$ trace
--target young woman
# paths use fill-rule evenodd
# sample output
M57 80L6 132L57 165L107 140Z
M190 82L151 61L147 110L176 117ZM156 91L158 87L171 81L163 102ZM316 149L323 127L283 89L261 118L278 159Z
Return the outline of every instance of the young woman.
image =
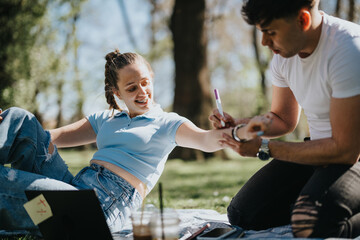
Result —
M215 151L222 149L220 141L224 132L230 134L231 129L213 130L204 130L197 127L189 120L174 113L166 113L153 101L153 72L148 62L141 56L135 53L122 53L115 51L106 55L105 76L105 95L111 109L95 113L72 124L46 132L32 114L19 108L10 108L1 114L2 120L0 127L0 213L0 229L12 230L21 229L37 232L37 228L32 222L22 206L27 200L24 193L24 189L95 189L111 231L120 231L132 209L138 208L144 198L152 189L162 173L168 156L175 146L189 147L208 152ZM57 148L83 145L97 142L98 150L91 159L90 166L84 168L74 178L58 153ZM127 110L120 109L115 100L115 95L127 105ZM249 127L245 135L251 138L254 134ZM260 122L253 123L264 131L265 125ZM3 167L4 164L11 164L12 168Z

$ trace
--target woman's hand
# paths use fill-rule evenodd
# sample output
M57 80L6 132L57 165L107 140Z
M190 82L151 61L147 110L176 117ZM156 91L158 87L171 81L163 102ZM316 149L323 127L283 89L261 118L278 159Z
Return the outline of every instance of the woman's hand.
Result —
M180 125L180 126L176 132L175 140L178 146L200 150L204 152L213 152L223 149L220 142L223 138L223 134L231 134L231 128L217 129L209 130L205 130L197 127L196 125L189 121L187 121Z
M0 124L2 122L3 118L4 117L0 116ZM0 115L2 113L2 109L0 107Z

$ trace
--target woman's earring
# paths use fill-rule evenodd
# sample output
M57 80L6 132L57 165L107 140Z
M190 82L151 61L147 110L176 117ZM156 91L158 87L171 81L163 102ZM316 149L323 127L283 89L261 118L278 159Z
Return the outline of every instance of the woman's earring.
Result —
M113 94L115 98L116 95L117 98L121 100L121 97L118 91L119 90L113 90Z
M119 98L117 94L114 93L113 95L116 102L118 106L122 109L127 109L127 107L123 100Z

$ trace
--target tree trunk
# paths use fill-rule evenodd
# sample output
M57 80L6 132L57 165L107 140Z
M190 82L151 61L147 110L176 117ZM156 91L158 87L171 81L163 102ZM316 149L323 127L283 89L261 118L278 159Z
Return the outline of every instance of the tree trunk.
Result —
M261 91L264 96L266 96L266 92L265 75L265 69L267 68L268 64L269 63L261 60L258 46L257 41L257 29L254 25L253 30L253 44L255 56L256 61L260 77L260 81Z
M79 42L76 36L76 26L79 16L79 14L75 14L73 20L73 32L74 36L73 41L74 65L74 85L77 95L78 99L77 100L74 118L75 121L77 121L82 118L83 118L83 107L85 100L85 95L83 90L82 81L80 78L79 73L79 60L78 51L80 43Z
M342 4L341 0L337 0L336 5L335 12L335 16L339 17L340 16L340 12L342 7Z
M208 117L212 110L212 96L210 93L210 78L207 66L207 37L205 27L205 0L176 0L171 18L170 27L172 34L174 45L175 75L175 94L174 98L173 111L191 120L198 126L202 128L209 129L210 125ZM171 154L170 158L180 158L186 160L196 159L200 160L213 155L207 154L196 150L177 147Z
M266 57L261 58L260 50L258 46L257 29L254 25L252 33L252 43L253 45L256 62L260 77L260 82L261 94L259 97L257 106L256 115L261 114L267 111L268 105L267 97L266 80L266 76L265 74L271 59L270 59Z
M349 0L349 4L348 19L350 21L354 21L355 19L355 0Z
M63 101L64 92L63 91L63 87L65 83L66 82L62 79L60 79L56 82L57 96L57 104L59 108L59 110L57 114L55 120L56 118L56 126L54 127L58 128L62 126L63 126L63 113L62 109Z

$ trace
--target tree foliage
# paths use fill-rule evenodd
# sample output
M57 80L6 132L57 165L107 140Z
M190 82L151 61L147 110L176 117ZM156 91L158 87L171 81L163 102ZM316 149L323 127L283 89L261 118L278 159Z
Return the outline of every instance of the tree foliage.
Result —
M45 14L48 1L44 0L2 0L0 3L0 69L0 105L3 107L8 107L16 96L16 89L11 88L15 83L21 79L26 79L30 77L31 73L30 65L31 67L30 55L32 48L35 43L37 34L39 29L38 26L39 22L44 15Z
M5 108L12 106L20 106L34 113L41 122L43 113L39 108L39 95L43 99L48 99L46 95L62 97L61 88L59 92L57 87L63 83L63 78L68 66L68 52L76 46L76 41L66 42L76 37L75 33L69 38L64 37L62 34L67 32L74 33L73 29L76 21L71 21L77 18L77 14L80 10L80 5L85 1L55 0L36 0L32 1L24 0L6 0L0 2L0 6L1 12L0 21L1 46L4 46L0 50L0 107ZM61 9L60 13L56 13L55 9Z
M143 31L140 39L135 30L138 25L134 21L133 9L127 8L129 20L137 45L144 44L149 48L140 52L152 63L156 74L156 86L155 97L160 98L175 93L173 109L170 103L167 109L172 109L187 117L201 127L208 128L205 124L210 110L214 107L212 87L219 88L225 111L235 116L247 117L266 111L269 105L270 97L264 97L270 88L268 66L271 56L267 50L260 45L260 35L243 21L240 12L242 0L222 0L180 1L184 4L194 5L202 2L205 6L201 14L191 15L185 8L182 21L187 22L178 38L184 44L194 44L192 48L185 48L178 56L183 55L188 67L183 69L176 66L172 58L173 42L171 30L169 25L175 2L166 0L137 0L138 4L149 3L149 23ZM64 124L62 114L65 107L74 115L74 119L78 119L82 111L82 105L87 101L86 96L82 91L85 79L79 62L80 56L78 50L84 43L77 40L78 23L83 10L82 5L86 0L1 0L0 5L0 107L5 108L15 105L26 108L39 116L51 109L59 113L55 118L59 126ZM325 12L359 23L359 0L331 0L320 2ZM170 72L175 68L175 80L160 71L170 66ZM63 91L71 92L71 102L68 106ZM193 31L200 19L203 23L201 32ZM181 101L191 101L186 98L199 99L188 105L182 105ZM117 0L117 4L130 4L125 0ZM199 36L206 41L201 44L195 45L199 40ZM116 31L118 23L108 25ZM123 38L128 38L128 34L123 34ZM187 82L191 75L191 85ZM194 69L202 73L197 75ZM190 73L186 76L184 69ZM93 69L100 72L104 69Z

